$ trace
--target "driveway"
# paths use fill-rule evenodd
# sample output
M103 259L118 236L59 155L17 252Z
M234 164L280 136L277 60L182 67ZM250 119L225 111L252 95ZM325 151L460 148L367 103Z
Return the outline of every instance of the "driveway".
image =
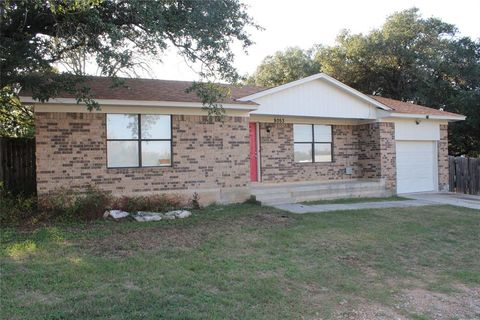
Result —
M419 193L403 194L401 195L407 198L425 201L430 202L434 204L444 204L465 207L475 209L480 209L480 196L457 193L444 192L440 193L436 192L435 193Z

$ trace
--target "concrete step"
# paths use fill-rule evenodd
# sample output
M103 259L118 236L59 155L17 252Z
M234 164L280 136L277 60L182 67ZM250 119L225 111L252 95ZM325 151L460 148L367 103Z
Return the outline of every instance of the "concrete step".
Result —
M354 181L350 181L341 183L335 182L330 183L326 182L322 182L315 184L310 183L308 184L277 184L279 185L252 186L251 189L252 194L260 195L263 194L271 194L289 192L307 192L324 191L328 192L330 190L344 190L359 189L379 187L384 187L384 182L369 182L352 180Z
M376 191L365 191L360 194L355 194L353 197L352 194L343 194L331 196L326 196L321 195L320 199L318 195L303 196L299 196L294 198L295 201L292 203L305 202L321 200L331 200L345 198L352 198L375 197L386 197L392 195L390 194L384 190L378 190Z
M256 196L256 199L266 205L272 205L301 202L320 200L328 200L341 198L358 197L365 197L388 196L389 194L385 189L385 185L383 181L375 180L346 180L348 181L312 182L280 183L278 184L256 184L251 187L251 193Z

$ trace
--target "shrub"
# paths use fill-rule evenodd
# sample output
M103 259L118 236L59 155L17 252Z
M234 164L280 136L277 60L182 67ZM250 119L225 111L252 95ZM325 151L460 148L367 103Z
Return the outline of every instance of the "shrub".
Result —
M160 195L138 196L133 196L131 197L125 196L118 198L114 201L112 205L112 209L116 209L125 211L129 212L144 211L148 211L163 212L181 208L181 207L185 206L185 199L179 195L167 194L158 194Z
M257 200L255 195L251 195L244 203L246 204L261 205L261 202Z
M102 217L105 210L109 208L112 202L111 196L106 192L92 186L87 186L80 194L71 189L58 189L53 192L51 196L43 197L39 200L39 207L50 219L69 220L93 220Z
M0 224L4 225L7 224L18 224L24 221L29 220L37 214L37 202L35 196L26 196L22 195L14 196L9 194L5 192L0 192Z
M112 209L117 209L129 212L144 211L150 211L163 212L182 208L190 205L196 208L198 205L198 195L193 197L191 201L186 201L185 198L174 194L164 194L156 195L113 198L106 192L92 186L87 186L84 190L79 191L71 189L62 188L54 190L50 195L40 197L37 202L36 196L28 197L19 196L15 197L11 196L4 192L0 192L0 222L3 224L35 224L41 222L88 220L94 220L102 217L105 210Z
M192 199L190 201L190 207L194 209L200 209L200 204L199 200L200 198L197 192L194 192Z

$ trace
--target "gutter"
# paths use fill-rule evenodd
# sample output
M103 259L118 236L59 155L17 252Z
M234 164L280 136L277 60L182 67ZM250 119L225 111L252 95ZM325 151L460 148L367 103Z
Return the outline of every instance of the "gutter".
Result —
M191 102L169 101L159 101L137 100L102 99L94 99L101 106L123 106L136 107L140 106L145 107L157 107L202 108L205 106L200 102ZM30 97L20 96L20 101L23 103L40 104L38 105L44 104L46 105L50 104L85 105L85 103L77 103L76 98L53 98L43 103ZM218 103L225 109L245 110L254 111L258 109L258 104L247 103L241 104L224 103L226 104Z

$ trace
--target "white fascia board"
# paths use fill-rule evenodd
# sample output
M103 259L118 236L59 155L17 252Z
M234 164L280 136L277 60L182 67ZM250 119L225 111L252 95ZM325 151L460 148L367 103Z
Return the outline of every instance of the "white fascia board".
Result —
M258 98L291 88L314 80L322 79L332 84L369 103L383 110L390 110L392 109L370 97L356 90L333 78L323 73L319 73L314 75L294 81L269 89L264 90L254 94L250 95L237 99L239 101L253 101Z
M198 108L202 108L205 106L199 102L189 102L167 101L158 101L136 100L103 99L94 99L100 105L129 106L135 107L136 106L161 107L175 107ZM258 106L249 104L221 104L225 110L226 109L249 110L253 111L258 109ZM53 98L48 100L45 104L73 104L78 105L76 98ZM23 103L28 103L41 104L43 103L29 97L21 96L19 100Z
M466 119L466 116L458 116L444 115L446 116L440 115L436 115L416 114L396 113L390 113L389 115L390 117L401 118L408 118L425 119L440 120L461 121Z

